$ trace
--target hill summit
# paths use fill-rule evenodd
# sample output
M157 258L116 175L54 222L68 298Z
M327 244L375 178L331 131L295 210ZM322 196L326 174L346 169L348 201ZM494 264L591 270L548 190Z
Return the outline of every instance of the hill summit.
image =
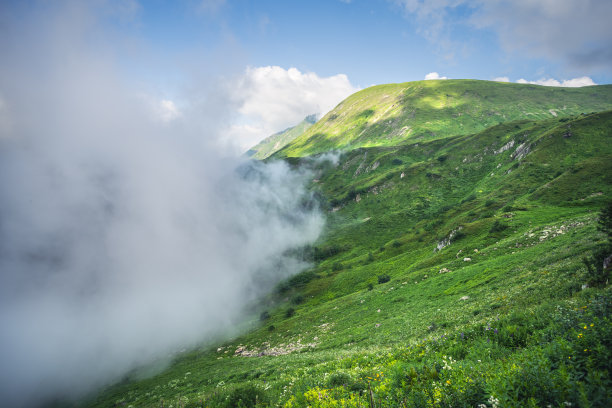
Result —
M534 120L565 117L578 114L612 109L612 85L577 88L546 87L537 85L495 82L476 80L428 80L421 81L373 86L351 95L316 123L277 152L275 157L291 157L311 155L334 149L347 150L361 147L388 146L410 143L417 143L454 136L476 133L494 125L520 119Z

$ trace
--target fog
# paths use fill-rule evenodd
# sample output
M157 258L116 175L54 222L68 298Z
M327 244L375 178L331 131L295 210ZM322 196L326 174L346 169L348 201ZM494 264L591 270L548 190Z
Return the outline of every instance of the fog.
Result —
M7 406L33 406L57 397L80 397L122 377L132 369L225 334L244 316L244 308L281 279L297 272L306 265L285 255L289 250L315 241L324 222L304 187L309 173L291 170L284 163L264 164L249 163L234 154L221 132L239 103L227 92L227 84L209 71L205 76L192 78L179 113L158 111L170 105L157 97L155 91L135 80L136 74L118 63L122 53L112 46L123 38L100 28L97 10L69 2L56 9L52 1L47 9L16 15L0 9L0 225L0 400Z

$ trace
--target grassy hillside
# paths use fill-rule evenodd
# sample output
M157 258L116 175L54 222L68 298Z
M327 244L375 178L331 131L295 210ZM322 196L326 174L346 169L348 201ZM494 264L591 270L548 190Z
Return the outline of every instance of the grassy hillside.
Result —
M471 80L432 80L374 86L356 93L345 100L313 126L277 153L276 157L294 157L319 153L332 149L351 149L360 147L391 146L406 143L415 143L455 136L475 133L497 124L520 119L534 120L565 117L578 114L612 109L612 85L577 88L559 88L534 85Z
M308 166L315 172L311 187L321 199L321 208L329 215L325 233L315 245L300 251L313 267L279 284L272 293L244 315L252 330L228 341L180 354L166 371L146 379L137 372L81 405L92 407L126 406L141 407L235 407L239 406L304 407L602 407L612 405L612 292L608 284L609 272L601 268L601 249L612 255L609 237L598 229L602 208L609 208L612 197L612 110L589 114L524 116L465 134L449 134L416 143L357 148L341 153L336 163L306 157L286 159L294 166ZM610 87L578 91L577 95L598 97L602 106L611 102L604 97ZM532 88L495 83L500 86L520 94ZM567 100L566 110L579 108ZM464 81L445 82L458 88Z
M312 186L324 197L323 207L330 216L325 236L305 253L314 267L278 286L250 317L255 330L225 343L182 354L164 373L144 380L128 380L107 390L86 406L228 406L276 406L296 407L441 406L564 406L607 406L612 400L610 373L612 357L612 294L606 284L597 286L582 260L604 242L605 236L596 229L599 211L612 196L612 111L566 118L515 121L491 127L482 132L409 145L355 149L342 155L337 165L304 159L292 160L295 165L313 165L317 174Z
M316 115L310 115L297 125L286 129L285 130L274 134L266 138L248 151L246 155L261 160L266 158L282 148L305 132L308 129L316 122Z

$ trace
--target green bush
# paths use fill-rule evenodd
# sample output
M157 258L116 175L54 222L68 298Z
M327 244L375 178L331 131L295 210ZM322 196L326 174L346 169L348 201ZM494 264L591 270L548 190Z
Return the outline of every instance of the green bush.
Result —
M352 382L352 380L351 376L347 373L339 371L336 372L330 375L327 382L328 386L332 388L342 386L350 386Z
M382 284L390 281L390 276L386 274L382 274L384 275L379 275L377 279L379 284Z
M264 390L252 384L248 384L237 388L236 388L229 392L223 405L228 408L250 408L260 406L267 404L268 400Z
M291 307L286 311L285 315L287 318L291 317L295 315L295 309L292 307Z
M297 305L303 303L305 299L303 295L302 294L298 294L294 296L293 296L291 300L291 303Z
M496 220L492 226L489 231L491 233L495 233L503 231L508 228L508 226L499 220Z

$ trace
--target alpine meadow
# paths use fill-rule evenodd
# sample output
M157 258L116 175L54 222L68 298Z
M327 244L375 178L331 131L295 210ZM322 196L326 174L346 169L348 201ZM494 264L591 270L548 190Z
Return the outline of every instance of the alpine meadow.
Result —
M610 408L612 402L612 0L181 0L0 0L0 408Z
M353 94L313 124L308 118L284 139L277 133L255 151L268 163L280 161L308 176L307 189L315 200L302 206L316 206L326 219L322 234L314 243L292 248L285 253L309 266L278 283L273 290L254 299L241 317L243 331L175 354L170 365L151 373L147 367L134 370L121 381L81 400L74 406L101 407L600 407L612 406L612 293L609 285L612 243L612 85L567 88L473 80L429 80L369 87Z

